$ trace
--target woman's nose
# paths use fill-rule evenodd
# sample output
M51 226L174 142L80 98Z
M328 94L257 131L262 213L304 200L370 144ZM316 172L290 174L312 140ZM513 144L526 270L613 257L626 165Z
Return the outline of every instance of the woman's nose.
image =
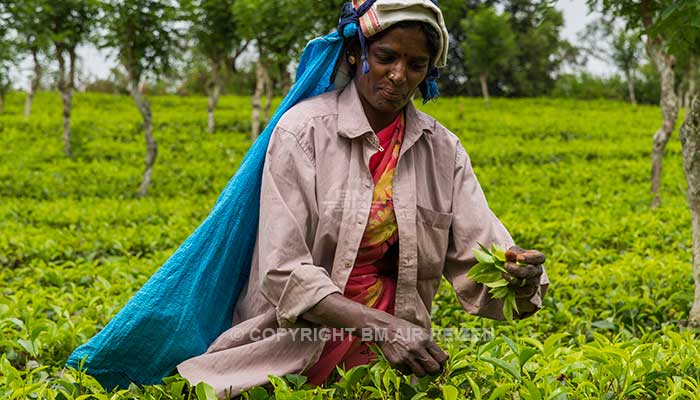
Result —
M389 80L393 82L396 85L400 84L404 82L406 78L406 65L402 62L398 62L393 66L388 75Z

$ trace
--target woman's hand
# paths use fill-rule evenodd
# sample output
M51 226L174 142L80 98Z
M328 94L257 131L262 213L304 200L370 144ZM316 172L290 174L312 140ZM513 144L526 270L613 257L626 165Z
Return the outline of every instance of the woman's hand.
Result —
M376 342L391 365L406 374L412 373L419 377L425 376L427 374L434 375L440 373L448 357L446 353L432 340L431 331L394 316L394 321L390 321L388 325L377 333L377 338Z
M405 373L413 373L419 377L428 374L436 374L440 372L444 363L447 359L447 354L440 349L432 339L431 331L388 313L368 307L347 298L337 292L326 297L303 315L304 319L314 323L337 328L351 329L354 334L363 340L376 342L391 365Z
M505 268L507 272L503 274L504 278L509 282L509 286L516 291L516 296L522 298L530 298L536 293L540 286L540 279L543 272L543 267L542 265L545 261L545 255L536 250L524 250L516 246L513 246L505 252L506 259Z

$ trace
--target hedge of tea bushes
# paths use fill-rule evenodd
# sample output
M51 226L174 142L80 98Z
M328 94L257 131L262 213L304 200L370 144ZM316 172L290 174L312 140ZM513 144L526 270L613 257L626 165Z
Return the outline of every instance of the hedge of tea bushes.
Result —
M649 182L651 138L660 123L659 108L614 102L537 99L493 99L487 108L480 99L441 99L423 108L461 138L491 206L522 247L539 249L547 255L547 271L552 282L539 314L513 324L466 316L445 281L432 307L434 327L459 332L489 332L492 340L437 339L452 357L442 375L414 381L389 367L384 361L342 372L338 383L311 389L301 376L271 377L270 385L249 390L243 397L254 399L378 398L403 399L438 398L605 399L692 398L698 394L700 378L696 332L683 326L692 302L690 224L679 144L675 138L669 143L664 164L662 207L650 210ZM206 133L206 98L154 97L152 102L159 153L149 197L136 198L146 152L139 116L129 97L77 93L73 115L73 159L63 155L61 104L57 93L39 93L29 122L22 117L23 95L12 93L0 123L0 398L94 399L209 399L214 394L205 384L192 387L175 375L160 385L125 388L108 394L87 374L62 367L71 350L99 331L203 219L249 148L250 99L223 96L217 114L220 129L214 134Z

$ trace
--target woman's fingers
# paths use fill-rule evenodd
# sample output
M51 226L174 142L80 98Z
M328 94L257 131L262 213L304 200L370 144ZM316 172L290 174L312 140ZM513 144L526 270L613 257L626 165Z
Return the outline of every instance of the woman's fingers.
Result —
M426 370L422 367L421 363L414 359L410 356L408 356L405 361L405 364L409 366L409 367L417 377L422 377L426 375Z
M521 265L514 263L506 262L505 267L507 272L502 274L503 278L508 282L509 287L515 289L519 294L528 293L534 293L539 286L541 277L543 273L543 269L542 265Z
M546 258L543 253L536 250L524 250L516 246L511 246L505 253L506 261L511 262L517 262L525 264L532 264L536 265L544 263Z
M516 261L527 264L539 265L545 263L545 255L537 250L526 250L520 254L516 257Z
M448 357L447 353L446 353L435 343L431 341L426 348L428 352L432 357L436 361L442 366L447 361Z
M421 377L427 374L439 374L442 369L442 364L447 360L447 356L433 340L429 329L419 327L409 322L397 319L396 326L392 326L392 331L397 335L389 335L388 340L379 341L378 343L389 363L396 368L405 373L407 366L417 376ZM402 333L407 331L412 333L407 335Z
M416 361L420 364L423 371L428 374L433 375L441 373L441 365L435 360L431 354L429 354L425 348L421 348L410 355L416 357L411 361Z
M505 262L505 268L508 274L512 277L521 280L527 280L537 278L542 275L543 269L541 264L533 265L532 264L522 265L516 263L510 262Z
M511 262L516 262L518 254L520 254L523 250L517 246L513 246L506 250L505 255L506 261Z

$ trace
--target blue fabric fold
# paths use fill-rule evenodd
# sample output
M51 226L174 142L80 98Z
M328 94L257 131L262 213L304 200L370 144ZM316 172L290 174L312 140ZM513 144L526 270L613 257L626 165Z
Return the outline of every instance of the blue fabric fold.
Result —
M205 352L212 341L231 326L233 310L239 294L248 279L257 230L262 173L266 151L271 135L281 116L301 100L332 90L331 76L343 46L343 38L338 32L308 42L300 61L295 83L274 114L267 126L250 148L237 171L228 183L207 218L101 331L73 352L67 361L68 366L78 368L84 360L83 368L108 390L118 387L125 388L132 382L139 384L157 384L182 361Z

